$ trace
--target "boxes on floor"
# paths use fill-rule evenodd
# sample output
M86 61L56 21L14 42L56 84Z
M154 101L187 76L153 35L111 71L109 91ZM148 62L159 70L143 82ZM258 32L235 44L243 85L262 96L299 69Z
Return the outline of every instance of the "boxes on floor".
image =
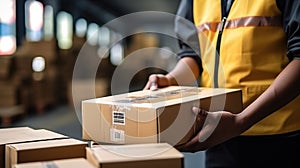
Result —
M4 128L0 129L0 167L4 168L5 166L5 146L9 144L13 144L25 142L29 142L36 141L52 139L57 139L68 138L67 136L57 133L48 130L42 129L35 130L29 127L16 127L14 128Z
M87 155L87 160L97 167L102 168L106 167L115 168L122 168L126 167L135 168L163 168L167 167L178 168L182 168L184 163L184 158L183 154L178 151L170 145L166 143L157 143L153 144L149 143L147 144L141 144L119 145L99 145L95 147L86 149Z
M48 161L61 159L80 158L86 158L86 153L85 149L87 146L87 142L82 141L70 138L68 139L61 139L41 141L34 142L30 142L14 144L6 145L6 168L10 168L17 164L23 163L43 161Z
M18 104L20 104L18 95L19 93L20 86L19 85L15 83L16 82L12 80L8 80L2 81L0 79L0 86L1 84L0 91L0 108L14 106Z
M83 139L90 140L103 143L122 144L151 143L168 143L173 146L181 144L186 142L195 135L201 126L195 122L196 115L191 110L193 106L198 106L205 110L212 111L226 110L235 113L242 111L242 93L240 89L203 88L193 87L170 86L170 87L160 89L155 91L145 90L110 96L86 100L82 102L82 117Z
M96 168L92 164L85 159L83 158L76 158L72 159L65 159L49 161L38 162L34 162L19 164L15 165L14 168Z

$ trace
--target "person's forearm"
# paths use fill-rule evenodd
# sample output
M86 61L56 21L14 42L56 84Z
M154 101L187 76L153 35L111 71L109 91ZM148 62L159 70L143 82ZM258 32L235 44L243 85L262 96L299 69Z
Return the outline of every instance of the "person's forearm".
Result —
M278 76L270 87L259 97L239 114L238 113L238 117L241 122L242 128L242 132L245 131L257 122L279 109L287 104L296 97L300 94L300 59L295 59L287 65L287 66Z
M191 84L195 82L199 76L199 67L196 61L192 58L188 57L181 58L173 70L166 75L167 79L168 78L170 85L187 85Z

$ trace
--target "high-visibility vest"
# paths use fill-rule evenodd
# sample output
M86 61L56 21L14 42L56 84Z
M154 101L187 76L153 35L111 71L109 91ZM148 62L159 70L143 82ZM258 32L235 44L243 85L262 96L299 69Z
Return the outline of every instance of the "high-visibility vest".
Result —
M205 87L214 87L241 88L243 93L243 98L244 108L252 102L264 92L288 63L288 59L286 55L287 48L286 43L286 37L282 27L282 22L281 13L276 4L276 0L235 0L228 15L222 15L221 0L194 0L193 8L194 22L197 28L200 43L203 72L201 76L201 85ZM300 130L300 96L286 106L270 115L266 118L256 124L244 133L246 135L267 135L283 133Z

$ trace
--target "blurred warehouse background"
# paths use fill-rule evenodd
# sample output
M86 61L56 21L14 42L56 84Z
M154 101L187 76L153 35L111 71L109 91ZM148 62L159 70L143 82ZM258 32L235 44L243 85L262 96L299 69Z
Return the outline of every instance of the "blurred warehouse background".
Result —
M104 26L109 22L122 16L136 12L145 11L157 11L175 14L179 1L177 0L162 0L142 1L126 0L128 1L114 0L107 1L101 0L68 1L58 0L0 0L0 97L0 114L2 126L8 126L20 116L24 116L29 113L43 114L50 108L66 104L73 106L72 93L72 76L75 63L81 49L85 44L88 49L87 57L97 56L106 45L110 43L114 37L122 36L126 28L138 32L146 29L159 30L164 29L167 31L173 29L171 20L167 20L163 17L155 17L151 23L130 27L126 26L114 30ZM101 61L95 79L96 96L100 97L111 94L110 82L115 69L127 55L142 48L153 47L165 48L176 53L177 43L175 39L158 33L137 33L121 39L116 45L110 48ZM138 72L132 80L129 90L137 90L143 87L147 79L148 74L161 71L157 69L146 69ZM132 67L139 66L145 66L155 61L148 52L149 58L145 60L132 62ZM172 66L177 59L173 57L158 62L164 66ZM85 80L76 82L77 87L84 93ZM82 74L88 74L90 71L87 71ZM141 54L145 55L148 53L142 52Z

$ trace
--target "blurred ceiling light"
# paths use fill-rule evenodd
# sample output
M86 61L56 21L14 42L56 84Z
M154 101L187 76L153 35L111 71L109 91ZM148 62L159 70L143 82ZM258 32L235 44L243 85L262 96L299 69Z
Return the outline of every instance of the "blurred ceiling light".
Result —
M88 25L87 32L87 40L88 44L93 45L91 46L96 46L98 42L99 26L95 23L91 23Z
M123 36L119 33L111 29L110 30L110 45L116 43L124 38L123 37Z
M44 39L47 40L51 40L53 39L54 27L54 11L52 6L48 5L46 7L45 5L44 20L44 24L43 28L44 32Z
M108 58L109 56L109 48L105 46L101 47L100 46L97 50L97 55L101 58Z
M29 28L34 31L41 30L41 29L43 25L43 4L41 2L35 1L30 1L29 8Z
M0 55L8 55L13 54L16 50L16 36L15 29L16 13L15 0L0 0L0 47Z
M72 15L66 12L62 11L58 13L57 18L57 35L58 45L60 49L69 49L72 47L73 37L73 19Z
M26 34L26 38L30 41L38 41L42 39L42 31L44 19L43 17L44 15L44 7L42 3L38 1L33 0L29 0L25 2L25 20Z
M76 36L81 37L81 38L85 37L87 30L87 21L83 18L81 18L77 20L75 26L75 30Z
M110 43L110 31L107 27L103 26L104 27L100 27L99 30L99 37L98 42L100 47L106 46L105 47L109 45Z
M15 9L15 0L0 0L0 20L3 24L4 23L10 24L15 22L15 16L16 18Z
M41 72L45 70L45 65L46 67L45 60L43 57L39 56L36 57L34 57L32 61L32 70L35 72Z
M123 62L124 54L124 48L122 44L121 43L117 43L117 44L113 46L110 50L110 60L112 64L117 66L117 65L121 64L122 60Z
M4 37L0 37L0 55L9 55L14 53L16 49L16 38L13 36L2 36Z

